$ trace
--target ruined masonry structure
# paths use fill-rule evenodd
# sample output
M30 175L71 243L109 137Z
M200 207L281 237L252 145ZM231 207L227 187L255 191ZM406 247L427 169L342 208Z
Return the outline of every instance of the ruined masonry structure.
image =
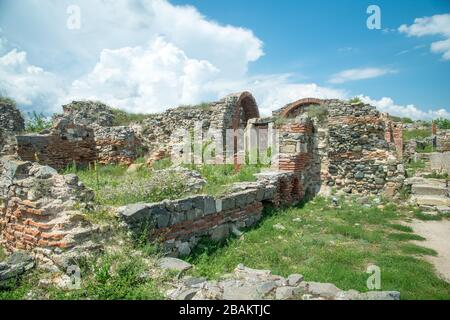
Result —
M84 214L75 208L79 207L93 199L93 193L81 184L76 175L59 175L53 168L26 161L22 161L11 157L2 157L0 163L0 241L4 247L11 251L22 250L27 250L33 253L41 262L55 264L64 268L70 264L73 257L78 257L98 247L92 241L92 236L97 231L85 218Z
M0 238L11 251L21 249L33 250L42 260L67 261L72 253L95 248L95 229L76 208L87 207L93 195L72 175L60 176L53 168L60 169L72 164L87 165L92 162L130 164L138 157L146 154L151 162L170 156L174 159L183 159L182 140L188 131L202 135L210 129L220 134L213 139L222 139L223 146L234 142L231 156L238 170L238 159L253 154L255 146L272 148L271 167L256 176L256 182L232 184L228 192L219 196L198 195L172 201L132 204L116 209L122 225L134 234L141 235L143 231L149 240L159 242L167 254L175 256L189 254L202 237L208 237L214 240L221 240L259 222L264 207L290 206L315 195L320 191L332 188L355 194L383 194L393 197L401 187L404 179L401 161L403 154L402 127L370 105L337 100L303 99L294 102L274 112L272 117L261 118L255 99L248 91L227 96L219 101L194 107L189 106L170 109L163 113L146 116L142 121L125 126L117 126L117 112L100 102L80 101L63 106L64 113L55 117L53 129L35 135L17 135L14 157L3 157L0 166L1 201L0 222ZM237 148L239 133L243 133L243 151ZM229 155L218 153L215 157L227 159ZM228 141L227 130L233 132L232 141ZM183 128L183 134L176 135Z
M24 120L20 112L16 107L14 102L8 99L0 97L0 155L4 154L13 153L15 152L15 148L14 135L24 130L25 126L24 124Z
M224 239L232 233L239 234L239 230L253 225L260 220L264 206L276 207L293 205L298 203L307 196L313 196L318 190L317 186L320 169L313 167L316 163L313 155L314 151L314 132L312 122L308 119L299 119L295 122L281 126L281 134L280 153L272 171L265 172L258 174L256 182L238 183L232 185L229 193L216 197L200 195L178 200L156 203L128 205L118 209L118 214L123 223L132 233L139 234L146 232L149 239L161 243L166 253L175 256L189 254L201 238L208 237L216 241Z
M274 112L274 116L291 119L303 114L313 114L316 118L317 144L321 167L321 186L333 187L349 193L367 193L378 194L382 192L389 196L393 196L401 187L404 179L404 171L402 163L403 146L402 129L401 124L392 123L385 114L380 113L375 107L362 103L353 103L337 100L324 100L308 98L294 102L279 110ZM315 111L321 109L323 113L318 115Z

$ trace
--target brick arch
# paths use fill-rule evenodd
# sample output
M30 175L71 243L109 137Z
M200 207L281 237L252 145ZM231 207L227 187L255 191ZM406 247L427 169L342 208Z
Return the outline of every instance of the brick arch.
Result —
M248 120L260 117L259 109L257 105L256 100L250 92L245 91L241 93L233 95L237 98L232 110L230 110L233 114L232 119L233 139L234 166L236 170L239 170L238 157L238 129L242 129L246 127Z
M288 118L291 113L301 107L307 105L319 105L323 104L323 100L315 98L305 98L296 101L290 104L283 108L282 113L281 111L280 116L284 118Z
M237 130L241 127L246 127L248 119L259 118L260 116L259 109L255 99L251 93L246 91L240 94L236 103L234 107L233 114L232 126L233 130ZM244 114L244 118L241 120L241 112L245 113Z

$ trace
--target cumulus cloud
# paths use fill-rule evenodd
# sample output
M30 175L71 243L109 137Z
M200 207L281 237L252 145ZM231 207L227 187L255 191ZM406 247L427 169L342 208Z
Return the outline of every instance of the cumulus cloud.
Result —
M229 77L218 68L208 61L189 58L183 50L168 42L160 36L145 47L130 47L113 50L105 50L101 53L100 60L90 73L80 79L73 82L67 101L78 98L101 100L107 103L125 110L136 112L152 112L161 111L170 106L176 106L180 104L193 104L202 101L215 100L235 91L250 90L256 98L263 114L270 114L270 111L283 106L291 101L305 97L336 98L341 98L346 95L343 91L321 87L315 84L302 84L290 83L290 75L267 75L235 77Z
M339 84L351 81L361 80L379 77L391 73L395 73L395 70L383 68L357 68L353 69L350 69L342 71L331 76L329 80L330 83Z
M176 6L164 0L129 0L100 1L80 0L76 3L81 9L81 30L70 30L66 29L66 8L72 2L64 0L55 2L46 1L26 0L27 12L46 12L46 23L35 21L35 14L24 17L33 21L23 21L25 25L33 24L36 29L36 39L30 37L28 45L30 52L41 47L45 53L35 53L47 69L58 70L58 76L70 85L65 88L70 94L61 96L61 101L66 102L71 99L96 98L130 111L153 112L175 105L199 102L217 97L218 85L212 83L219 78L226 82L247 77L248 63L258 60L263 54L262 42L252 31L244 28L219 24L204 17L193 6ZM37 74L22 72L18 75L26 83L40 83L33 88L34 94L29 94L25 88L9 85L6 73L1 76L2 90L29 106L33 105L37 109L55 109L55 99L43 100L54 85L50 80L50 73L41 68ZM20 23L23 2L10 3L10 10L16 9L18 23ZM46 34L45 38L38 38L42 34Z
M100 100L125 110L136 112L151 112L160 111L170 106L175 106L179 104L191 104L200 101L204 98L213 94L208 84L219 76L220 71L208 61L188 58L185 52L160 37L145 47L127 47L115 50L103 50L99 61L90 73L74 82L67 100L82 98Z
M423 120L430 120L438 118L445 118L450 119L450 112L442 108L442 109L422 111L413 104L405 105L399 105L394 102L392 98L384 97L378 100L367 97L369 96L359 95L360 99L364 102L372 105L377 107L380 111L388 113L395 116L406 117L416 120L422 119Z
M60 79L55 75L29 63L25 52L14 49L0 57L0 87L2 94L7 95L15 99L20 106L26 111L33 109L41 105L41 110L50 106L54 112L59 100L65 93L62 88Z
M348 93L343 90L335 89L321 86L314 83L292 83L290 80L290 75L270 75L266 76L261 76L248 79L242 87L248 88L253 93L259 104L260 110L263 115L270 115L271 111L278 109L290 103L299 99L311 97L326 99L343 99L348 98Z
M411 37L436 36L440 36L446 39L439 41L431 43L431 51L435 53L441 53L444 60L450 60L450 14L442 14L440 15L434 15L430 17L416 18L413 24L409 26L405 24L401 25L398 29L401 33L405 33L407 35Z

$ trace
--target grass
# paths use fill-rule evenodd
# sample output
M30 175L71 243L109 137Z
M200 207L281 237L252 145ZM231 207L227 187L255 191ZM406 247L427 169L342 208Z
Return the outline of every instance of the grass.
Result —
M388 226L393 229L399 231L412 233L413 231L413 229L411 227L399 224L389 224Z
M412 140L414 139L418 139L420 140L431 136L432 134L431 129L427 130L428 129L413 129L411 130L404 130L403 135L404 141Z
M416 148L416 152L419 153L431 153L435 151L432 145L431 144L427 144L422 148L421 149L418 145Z
M437 256L438 254L435 250L428 248L427 248L420 246L414 245L416 244L406 243L408 244L404 244L400 247L402 251L403 252L410 255L422 255Z
M204 165L200 166L196 165L189 165L188 168L199 172L204 179L208 182L201 192L211 195L219 195L227 190L226 186L238 182L247 182L256 181L254 174L261 172L261 167L256 165L245 165L241 167L239 171L235 170L233 165L229 164L223 165Z
M187 187L182 177L176 174L153 171L144 166L134 172L127 172L127 167L119 165L100 165L95 168L87 168L79 170L70 167L64 171L65 174L70 173L75 173L85 185L95 191L96 201L99 205L114 206L120 206L132 203L145 202L158 202L167 199L176 199L188 193Z
M31 112L33 113L28 113L28 116L25 123L25 132L28 133L38 133L46 129L50 129L52 126L52 122L51 118L47 117L42 113L38 113L35 111Z
M440 173L434 170L431 174L427 175L425 175L425 178L440 179L449 179L449 174L447 173Z
M6 251L5 253L4 247L3 249L0 245L0 262L5 260L6 256Z
M389 235L389 237L390 239L400 241L406 241L413 240L422 241L426 239L416 234L404 233L393 233Z
M240 262L251 268L270 269L275 274L286 276L293 273L302 273L308 281L330 282L345 290L354 289L367 292L366 281L368 276L366 272L368 265L375 264L381 268L382 290L399 290L403 299L450 299L450 285L436 276L432 265L416 255L436 254L430 250L409 244L406 240L419 238L408 229L395 222L411 217L410 210L388 204L380 208L375 205L370 207L363 207L352 201L340 201L342 207L334 208L327 199L317 198L300 207L282 210L278 212L267 211L264 218L257 227L251 229L240 238L229 239L225 244L206 242L194 252L189 261L196 266L193 275L206 276L213 279L232 271ZM286 230L277 230L273 226L278 223L284 226Z
M408 163L407 163L405 168L408 174L408 176L414 176L416 172L426 168L426 164L423 160L420 160L416 161L412 161Z
M124 250L111 253L108 253L79 262L80 273L81 277L81 285L80 289L72 290L64 290L52 285L46 288L42 288L38 285L39 279L48 278L50 275L42 271L36 270L26 275L13 290L0 290L0 300L13 300L24 299L32 292L34 297L39 299L62 300L83 300L87 299L104 300L154 300L163 299L163 295L161 290L166 286L163 284L169 280L168 275L144 276L146 272L151 271L152 265L139 255L130 254L130 250Z
M197 193L212 195L219 195L227 190L227 186L235 182L252 181L256 180L254 174L260 172L261 167L256 165L245 165L241 167L239 171L236 172L233 165L218 165L188 166L189 169L198 171L207 182L203 189L194 192L188 188L186 179L180 174L162 171L158 171L167 168L172 164L168 158L154 162L152 170L144 166L133 172L127 172L127 167L119 165L100 165L93 167L78 169L71 166L64 170L62 174L77 174L81 181L88 187L94 190L97 204L103 206L120 206L133 203L144 202L157 202L165 200L171 200L180 198ZM96 214L104 215L101 209Z
M128 125L133 122L141 122L146 119L149 115L137 113L129 113L119 109L112 109L112 111L114 115L113 126L124 126Z

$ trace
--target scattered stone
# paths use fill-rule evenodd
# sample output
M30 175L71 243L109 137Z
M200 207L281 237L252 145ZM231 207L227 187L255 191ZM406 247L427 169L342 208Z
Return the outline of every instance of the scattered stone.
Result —
M266 299L289 300L295 299L302 300L374 300L379 299L394 300L398 300L400 296L398 292L370 292L362 294L355 290L343 291L330 283L304 282L302 276L298 274L292 274L287 279L273 274L268 270L261 270L249 268L241 264L236 267L233 274L229 274L216 281L208 281L203 278L198 279L189 277L179 280L176 284L176 289L166 293L167 298L172 299L215 300L259 300Z
M286 230L286 229L282 224L278 223L279 224L275 224L273 227L278 230Z
M22 275L26 272L32 269L35 265L34 259L30 256L24 252L15 252L7 258L7 260L3 262L0 262L0 288L7 286L9 281L16 279Z
M289 276L288 275L287 281L289 286L296 286L301 282L305 279L304 278L303 275L299 274L293 274Z
M158 266L164 270L168 270L182 272L188 270L192 268L192 265L182 260L175 258L169 257L165 257L158 260Z
M275 298L277 300L288 300L293 298L298 294L299 290L299 288L287 286L283 287L279 287L276 289Z
M335 297L338 293L342 291L342 290L338 288L333 284L329 283L309 282L305 282L304 284L307 292L308 292L313 295L331 299Z

